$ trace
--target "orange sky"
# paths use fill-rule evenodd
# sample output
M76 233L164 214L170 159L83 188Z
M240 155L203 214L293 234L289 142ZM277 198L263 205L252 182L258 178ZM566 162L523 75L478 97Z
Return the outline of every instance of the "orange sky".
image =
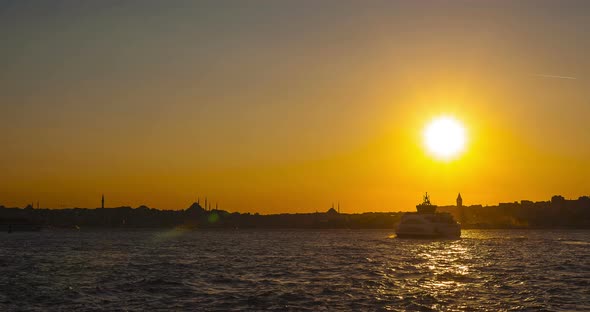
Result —
M436 205L452 204L460 191L466 204L488 204L525 199L547 200L556 193L571 198L590 194L590 110L588 80L590 69L589 5L585 2L493 2L457 1L452 3L376 2L268 2L223 6L215 2L123 3L106 1L94 4L10 4L0 10L1 61L0 86L0 205L21 206L38 201L45 207L97 207L104 192L109 206L147 206L168 209L184 209L201 196L229 211L270 213L324 211L339 200L343 212L412 210L427 190ZM463 122L470 138L464 154L449 163L434 159L423 149L422 132L428 122L439 115L450 115Z

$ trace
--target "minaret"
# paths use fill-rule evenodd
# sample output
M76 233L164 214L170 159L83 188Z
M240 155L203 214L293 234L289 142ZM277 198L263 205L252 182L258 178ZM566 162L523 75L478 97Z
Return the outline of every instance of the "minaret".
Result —
M104 209L104 202L105 204L104 194L102 194L101 204L101 208Z
M338 201L338 207L337 205L338 209L337 212L340 213L340 204Z
M459 192L457 199L456 198L457 207L462 207L462 198L460 193Z

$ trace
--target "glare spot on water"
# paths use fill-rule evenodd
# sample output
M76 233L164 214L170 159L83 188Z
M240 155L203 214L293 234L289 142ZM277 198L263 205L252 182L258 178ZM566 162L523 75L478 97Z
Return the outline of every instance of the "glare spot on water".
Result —
M563 244L574 245L582 245L582 246L586 245L590 245L590 242L580 241L562 241Z
M190 231L188 229L184 227L179 226L169 230L168 230L161 232L157 232L154 236L153 240L156 242L161 242L176 238L185 234Z

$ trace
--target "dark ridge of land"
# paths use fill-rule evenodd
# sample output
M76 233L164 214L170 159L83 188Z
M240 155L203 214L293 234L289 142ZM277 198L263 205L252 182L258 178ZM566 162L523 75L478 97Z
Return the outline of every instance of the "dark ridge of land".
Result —
M245 213L232 213L222 210L206 210L199 203L194 203L186 210L160 210L143 206L136 208L127 207L88 209L81 208L61 209L35 209L31 206L24 208L7 208L0 205L0 231L21 230L37 230L41 228L123 228L182 227L190 229L211 228L297 228L324 229L339 228L362 229L384 229L393 228L399 221L404 212L392 212L349 214L339 213L333 208L324 213L308 213L264 215ZM524 201L511 203L501 203L496 206L440 206L437 211L451 213L461 224L464 229L499 228L581 228L590 229L590 197L584 196L576 200L567 200L560 196L554 196L551 201L539 202Z
M534 202L527 200L523 200L519 202L507 203L501 203L495 206L472 205L467 207L447 206L438 207L437 211L442 212L449 212L454 216L456 220L460 221L463 229L472 229L533 228L571 228L590 229L590 197L586 196L582 196L575 200L568 200L561 196L557 195L552 197L550 201L544 201Z
M16 226L20 229L40 227L59 228L85 228L92 227L121 228L182 227L190 229L211 228L392 228L399 220L402 213L381 213L341 214L332 209L325 213L309 213L264 215L245 213L232 213L219 209L207 210L197 203L193 203L187 210L160 210L143 206L136 208L127 207L87 209L83 208L59 209L33 209L30 205L26 208L6 208L0 205L0 231L7 231L10 224L14 230Z

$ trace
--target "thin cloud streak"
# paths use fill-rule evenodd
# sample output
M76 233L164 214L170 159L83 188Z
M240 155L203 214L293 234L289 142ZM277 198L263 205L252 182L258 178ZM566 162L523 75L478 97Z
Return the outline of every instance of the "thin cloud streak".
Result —
M576 77L568 76L550 75L544 74L535 74L534 76L546 78L561 79L577 80L577 78Z

